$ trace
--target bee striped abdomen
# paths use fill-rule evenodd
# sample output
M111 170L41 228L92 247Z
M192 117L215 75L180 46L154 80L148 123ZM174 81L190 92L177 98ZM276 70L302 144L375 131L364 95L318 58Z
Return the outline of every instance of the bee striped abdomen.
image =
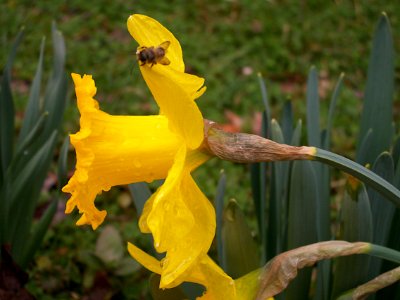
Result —
M139 64L142 66L146 64L150 64L150 68L151 67L155 64L159 63L163 65L167 65L170 64L169 58L165 57L166 51L170 43L169 41L166 41L156 48L152 46L150 47L144 47L146 46L139 47L136 53L138 61L142 64Z

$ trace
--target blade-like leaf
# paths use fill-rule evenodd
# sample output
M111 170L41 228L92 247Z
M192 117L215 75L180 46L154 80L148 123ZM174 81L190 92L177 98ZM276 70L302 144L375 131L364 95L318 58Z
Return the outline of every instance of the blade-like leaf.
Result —
M325 137L323 145L324 145L324 149L328 150L330 147L331 133L333 121L334 112L336 107L337 100L341 90L344 76L344 73L342 73L339 78L332 95L329 108L327 124Z
M44 237L50 225L57 210L58 202L58 197L52 200L50 204L43 215L40 220L33 229L32 234L26 242L20 263L21 268L27 268L28 264L33 258L35 253L41 245Z
M393 160L395 164L395 168L398 168L398 163L400 159L400 137L398 137L395 142L392 150L392 154Z
M143 182L139 182L137 183L129 184L128 186L134 202L136 209L138 218L141 216L145 202L150 198L151 194L151 192L149 188L147 183Z
M318 191L316 181L317 181L315 171L310 162L294 162L292 167L290 187L288 223L288 249L292 249L309 244L313 243L318 241L316 226L318 200L319 202ZM301 271L296 279L291 283L286 291L286 299L308 299L309 289L311 281L311 269L306 269Z
M259 163L251 164L250 168L251 172L251 184L254 204L258 223L258 226L261 243L261 263L264 264L267 260L267 244L268 236L267 238L266 211L266 205L267 183L266 176L267 178L267 164L264 162ZM266 137L267 133L268 123L265 111L262 115L262 136Z
M258 73L258 79L260 87L262 97L263 105L264 103L266 121L267 125L267 129L265 137L269 138L270 136L270 127L271 115L271 111L268 98L268 95L264 79L260 73Z
M294 146L298 146L300 145L302 129L302 121L300 118L297 123L296 127L292 135L292 139L291 140L290 145Z
M26 156L29 160L29 158L32 154L27 151L27 148L33 144L39 136L40 135L46 121L46 119L48 115L47 113L43 113L36 121L36 123L31 127L29 132L20 143L18 143L15 155L15 161L19 161L22 166L25 165L25 160L21 158ZM17 163L13 161L14 166L13 170L13 174L17 174L18 167L16 167ZM24 152L28 152L29 153L24 153Z
M269 243L273 244L276 252L269 251L269 256L274 256L284 250L285 244L286 221L287 211L287 195L289 180L288 182L289 174L289 162L275 162L271 164L273 165L272 172L273 193L270 198L269 209L269 216L268 239ZM284 143L284 139L283 134L278 122L275 120L271 120L271 139L279 143Z
M19 138L18 144L21 144L30 131L32 127L36 124L40 116L40 97L41 85L43 69L43 58L44 54L45 38L43 38L41 44L40 53L36 71L31 87L27 106L25 110L24 118L20 133Z
M314 149L316 150L312 157L316 160L337 168L355 177L359 180L365 183L376 190L384 196L389 200L393 202L397 207L400 207L400 191L381 177L368 169L344 157L328 151L321 149Z
M307 85L307 123L308 143L309 145L319 147L321 146L320 126L319 115L320 114L319 109L318 81L318 75L317 71L315 67L311 67L308 78Z
M361 183L354 179L350 178L348 188L349 192L345 193L341 211L341 230L340 239L352 242L355 241L361 241L370 242L372 239L372 232L373 230L371 210L368 195L365 186ZM369 257L348 257L338 259L334 275L332 295L335 298L344 292L361 284L367 281L367 274L369 266Z
M392 137L392 108L394 84L394 50L390 24L386 14L383 13L377 25L374 36L368 71L367 82L365 92L364 106L361 117L361 124L359 137L358 141L361 142L369 129L372 128L374 133L373 138L366 162L370 163L374 162L377 156L384 151L388 151Z
M224 220L222 234L224 244L223 248L226 260L227 273L234 278L237 278L248 273L253 270L259 267L259 261L260 263L258 248L251 234L244 217L235 200L230 200L227 207L224 212Z
M364 165L368 164L369 150L372 146L372 145L374 138L374 133L371 127L366 133L363 138L358 148L358 150L356 154L356 160L359 164Z
M396 208L394 204L385 200L381 195L374 190L368 188L368 193L370 201L373 220L373 236L372 243L386 246L388 240L393 218ZM385 152L378 157L374 165L372 170L390 183L393 183L394 175L394 165L393 160L390 154ZM378 259L372 259L370 263L369 278L374 278L380 273L380 269L382 262Z
M292 139L293 131L293 113L292 104L290 100L287 100L284 105L283 109L282 120L282 130L284 138L285 143L289 143Z
M49 134L51 134L52 130L57 129L60 125L66 104L67 81L65 71L65 52L66 54L65 43L62 34L57 29L55 23L53 23L52 30L53 52L54 52L53 59L53 67L52 74L48 82L46 89L43 106L43 109L49 113L48 119L46 123L46 127L41 140L46 140Z
M2 76L0 90L0 188L2 184L8 167L11 161L13 151L14 129L14 104L10 85L11 79L11 69L19 45L22 39L24 32L22 29L17 36L8 57Z
M46 232L49 227L52 220L56 212L60 196L57 196L50 204L43 215L38 223L33 229L32 234L29 239L22 255L21 266L26 266L30 262L33 257L36 250L40 247ZM58 161L58 184L59 186L58 191L60 191L62 186L65 184L66 180L67 162L67 158L69 143L69 135L65 139L61 149Z
M22 258L22 254L27 237L31 227L34 210L39 197L41 188L47 174L47 171L50 165L57 134L55 130L47 142L42 147L31 159L26 165L24 169L14 181L12 185L10 197L11 197L11 202L10 213L13 217L9 223L12 242L12 251L16 260L18 261Z

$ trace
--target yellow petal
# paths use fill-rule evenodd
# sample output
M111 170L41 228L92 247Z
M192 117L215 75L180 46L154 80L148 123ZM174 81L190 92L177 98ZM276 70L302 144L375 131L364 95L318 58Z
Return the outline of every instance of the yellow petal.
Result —
M184 195L181 194L181 182L184 172L183 173L186 156L186 147L183 145L179 150L176 155L173 167L169 171L168 176L160 189L155 194L154 200L152 202L152 207L147 218L147 223L153 235L155 247L159 252L164 252L168 250L171 244L186 236L194 225L194 217L191 211L185 202ZM146 218L145 213L142 217Z
M204 163L212 157L203 152L201 152L196 150L188 151L186 156L185 167L191 172L199 166ZM142 233L151 233L149 226L148 228L147 220L148 216L152 209L154 201L158 193L154 193L146 202L143 209L141 217L139 220L139 227ZM176 158L180 157L178 154ZM174 167L177 168L177 166Z
M204 127L202 115L194 100L204 91L199 89L204 80L198 80L198 77L184 73L180 73L166 66L156 65L152 68L148 67L142 67L141 71L144 78L160 109L160 114L165 115L170 121L171 130L183 137L187 146L191 149L195 149L199 147L203 140L204 136Z
M203 296L197 299L219 300L220 299L236 299L236 289L235 285L234 280L225 273L208 255L205 255L195 269L192 272L191 276L196 278L197 282L205 286L207 290Z
M190 172L196 162L205 161L203 156L192 156L189 164L186 159L186 150L183 146L177 153L173 167L171 169L165 182L157 191L146 203L139 223L140 229L144 232L151 232L153 235L155 247L158 252L167 252L163 264L160 286L164 288L175 286L183 281L185 271L197 262L195 261L207 252L211 244L215 231L215 213L212 205L200 190L191 177Z
M157 47L162 43L169 40L170 44L166 52L166 56L170 61L170 67L180 72L184 72L184 64L182 56L182 50L180 45L178 41L170 31L168 30L157 21L149 17L144 15L134 14L129 17L127 22L127 26L129 31L132 36L139 44L139 46L152 47L150 46Z
M160 274L161 274L162 268L161 270L161 265L159 261L131 243L128 242L128 251L133 258L149 270L155 273Z
M185 164L186 166L190 171L190 172L194 170L201 165L213 157L203 152L196 150L191 150L189 151L188 151Z
M165 287L175 280L182 281L183 272L189 267L193 265L199 257L207 253L213 239L215 232L215 215L214 208L198 187L188 172L182 178L179 196L183 198L195 219L195 223L190 232L179 240L171 241L166 241L165 245L168 249L167 254L163 262L163 271L160 286Z
M76 90L81 117L80 123L81 128L78 133L71 135L71 142L76 150L77 162L75 173L63 190L73 195L67 204L66 213L71 212L77 205L79 210L84 216L78 221L78 225L91 224L94 229L103 222L106 212L97 210L94 205L94 199L99 192L109 190L111 186L143 181L151 182L156 179L161 179L166 177L172 165L177 151L183 144L183 140L177 135L169 130L168 119L164 116L112 116L99 110L97 101L93 99L96 88L90 75L82 78L74 73L73 78L76 85Z
M202 115L194 101L205 92L204 79L196 76L184 73L184 66L182 56L182 51L179 42L168 30L155 20L146 16L140 15L131 15L128 20L128 28L133 38L142 46L151 47L156 47L165 41L170 41L170 45L167 50L166 57L172 62L168 65L156 64L152 66L146 64L140 67L142 74L160 109L160 114L165 115L170 121L171 129L181 135L190 149L195 149L200 146L204 136Z

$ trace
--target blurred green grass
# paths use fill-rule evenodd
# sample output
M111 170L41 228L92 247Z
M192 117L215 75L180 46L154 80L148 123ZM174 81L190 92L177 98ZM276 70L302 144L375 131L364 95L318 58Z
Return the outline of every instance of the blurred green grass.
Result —
M352 154L356 132L354 121L361 107L371 40L375 23L382 11L386 11L392 24L396 49L400 49L400 16L395 12L400 10L400 4L395 1L369 1L367 6L358 1L216 1L185 1L181 0L164 2L156 1L98 1L94 4L83 1L37 1L33 6L31 1L4 1L0 4L1 64L4 65L7 49L21 25L26 27L26 38L21 48L14 70L14 90L17 94L17 101L21 108L34 70L41 36L49 32L51 23L54 19L65 36L67 47L67 72L93 74L98 88L97 97L103 110L113 114L157 114L157 107L142 79L137 67L134 54L137 46L126 29L126 18L133 13L143 13L156 18L173 32L182 44L187 71L206 78L207 92L197 101L205 117L219 122L227 122L223 111L230 110L242 117L245 131L251 130L254 113L263 109L256 73L261 72L266 79L273 111L272 116L278 119L284 101L290 99L294 102L295 116L304 117L304 94L307 75L310 66L315 65L320 72L320 91L323 110L327 110L326 100L330 97L334 85L341 72L346 72L345 87L339 100L337 117L334 124L333 151ZM77 110L72 104L67 113L66 131L73 132L77 130ZM396 60L396 81L399 82L400 61ZM71 104L75 102L71 82L70 86ZM45 53L51 53L49 42ZM395 93L398 101L399 93Z
M135 60L136 45L126 29L127 16L134 13L146 14L158 20L173 32L182 44L187 71L206 78L207 92L197 101L205 117L222 123L228 122L224 111L232 111L243 119L243 131L250 131L255 113L263 109L256 73L261 72L266 80L274 117L280 120L280 112L285 100L289 99L293 101L296 116L300 118L305 116L305 88L308 71L311 65L315 65L320 72L320 84L321 108L327 111L327 104L335 83L341 72L346 72L345 86L339 100L332 139L334 151L348 155L354 152L357 122L366 76L373 30L381 12L386 11L391 22L396 51L400 49L400 2L371 0L366 5L359 1L296 1L292 0L196 1L111 1L101 0L94 2L74 0L70 1L12 1L3 0L0 4L0 66L3 67L11 43L21 26L26 27L26 36L19 50L13 73L13 87L18 109L22 112L39 53L40 40L43 35L50 36L51 21L55 20L66 41L67 49L67 72L93 74L98 90L97 97L103 110L113 114L157 114L157 107L142 79ZM246 166L232 164L214 159L195 172L196 180L210 199L214 198L219 170L224 168L228 180L226 198L237 198L248 215L253 215L248 171ZM70 216L48 234L46 245L50 247L45 254L55 261L61 256L57 251L64 247L72 249L65 262L52 262L65 267L69 258L79 261L79 248L94 249L95 236L90 229L77 229L72 225L74 217ZM117 222L124 232L124 240L138 239L137 232L124 231L125 227L131 228L132 220L117 219L117 215L134 216L134 211L121 209L115 202L120 190L102 195L98 206L112 210L110 223ZM71 105L67 111L64 132L75 132L78 128L78 113L74 103L73 87L70 81L69 94ZM399 99L400 61L396 60L396 113L399 114ZM45 67L50 65L51 55L46 55ZM68 280L72 290L83 291ZM51 45L47 41L46 53L51 54ZM76 270L72 270L67 277L73 278Z

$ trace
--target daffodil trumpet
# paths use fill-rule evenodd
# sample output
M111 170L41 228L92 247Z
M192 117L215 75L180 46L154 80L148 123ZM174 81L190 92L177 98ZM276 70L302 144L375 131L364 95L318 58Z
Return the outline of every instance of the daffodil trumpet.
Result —
M184 72L184 66L180 44L170 32L155 20L142 15L132 15L128 21L129 31L139 44L139 48L160 45L166 41L170 42L166 54L170 63L166 65L158 64L141 64L140 69L144 78L160 109L159 115L149 116L113 116L101 111L95 96L97 90L92 76L72 74L80 115L80 130L69 137L76 151L77 160L75 173L62 191L72 194L66 205L66 213L71 213L76 207L82 215L76 225L90 224L94 230L103 222L107 211L96 208L94 202L97 195L103 191L108 191L112 186L144 181L150 182L157 179L165 179L164 183L145 204L139 223L140 231L153 234L155 249L161 253L166 253L161 270L160 287L173 287L184 281L186 271L207 254L215 233L215 214L213 206L199 189L191 176L192 171L211 157L200 150L204 137L203 117L194 100L205 92L204 79Z

